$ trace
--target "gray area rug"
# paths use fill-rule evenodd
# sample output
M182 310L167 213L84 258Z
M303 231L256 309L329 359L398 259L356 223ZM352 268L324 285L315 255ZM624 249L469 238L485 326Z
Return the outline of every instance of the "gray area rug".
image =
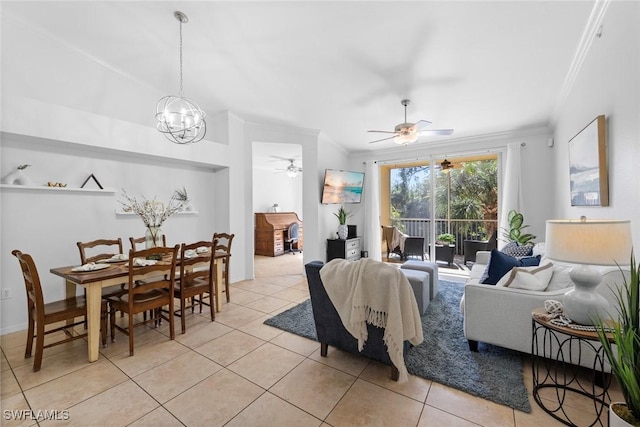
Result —
M479 343L479 353L471 352L463 334L462 317L459 311L459 304L464 288L463 284L440 280L438 295L429 305L422 319L425 342L417 346L411 347L405 356L405 361L408 372L414 375L431 380L524 412L531 412L528 396L523 381L521 356L518 352L487 344ZM317 341L315 326L310 299L265 321L265 324Z

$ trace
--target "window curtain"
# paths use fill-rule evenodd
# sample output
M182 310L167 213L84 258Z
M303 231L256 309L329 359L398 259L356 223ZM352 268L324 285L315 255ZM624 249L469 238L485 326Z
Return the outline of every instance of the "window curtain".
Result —
M379 169L376 161L367 161L365 169L365 184L364 188L366 192L364 199L365 214L364 215L364 235L369 258L379 261L383 260L381 257L382 247L381 242L382 238L381 234L380 213L379 211L380 207L379 199L380 195L379 174Z
M506 158L504 162L504 173L502 181L502 199L500 205L498 240L498 248L501 249L507 242L501 238L502 233L502 229L508 225L508 212L514 209L522 213L524 209L521 193L521 143L511 143L507 145Z

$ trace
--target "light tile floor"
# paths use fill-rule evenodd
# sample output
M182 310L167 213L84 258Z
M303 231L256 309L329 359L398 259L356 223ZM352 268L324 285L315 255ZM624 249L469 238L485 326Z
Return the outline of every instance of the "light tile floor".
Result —
M561 426L540 409L530 396L532 413L527 414L412 375L408 383L400 384L389 380L389 367L331 348L328 357L320 357L319 343L264 325L264 320L309 298L307 286L302 273L302 254L285 255L276 258L256 257L256 280L234 283L231 288L231 303L225 302L214 323L204 314L188 314L186 334L177 333L175 341L168 340L168 326L136 329L135 355L129 358L127 337L117 332L117 341L102 349L99 361L91 364L86 361L86 343L82 340L45 350L41 372L31 372L32 359L24 359L25 330L1 337L1 388L0 403L3 413L0 423L4 426L62 425L155 426L392 426ZM58 411L58 420L41 421L9 419L10 411L30 410L34 416L43 414L37 411ZM570 396L564 405L574 408L578 415L590 409ZM524 371L525 385L531 390L531 370L526 360Z

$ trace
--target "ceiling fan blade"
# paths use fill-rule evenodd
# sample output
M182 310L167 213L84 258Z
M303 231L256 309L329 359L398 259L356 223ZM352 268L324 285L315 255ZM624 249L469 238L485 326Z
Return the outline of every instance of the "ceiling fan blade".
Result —
M419 121L415 123L413 127L414 127L419 131L432 124L432 122L425 120L419 120Z
M377 140L372 141L368 142L371 143L369 144L379 142L395 138L397 136L395 135L385 138Z
M375 130L368 130L367 132L385 133L391 133L395 134L398 132L393 131L389 131Z
M452 129L427 129L429 130L424 130L420 131L420 135L450 135L452 134L454 130Z

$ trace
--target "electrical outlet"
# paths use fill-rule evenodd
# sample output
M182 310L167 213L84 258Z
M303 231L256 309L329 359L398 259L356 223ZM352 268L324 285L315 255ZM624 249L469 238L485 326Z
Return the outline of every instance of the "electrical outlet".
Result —
M9 288L3 288L1 291L1 299L8 299L12 298L11 293L11 289Z

